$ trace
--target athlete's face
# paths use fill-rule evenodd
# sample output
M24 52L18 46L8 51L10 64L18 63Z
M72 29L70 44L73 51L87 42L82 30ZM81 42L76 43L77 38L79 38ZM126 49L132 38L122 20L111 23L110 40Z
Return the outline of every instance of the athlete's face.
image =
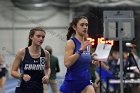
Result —
M43 42L45 37L45 32L41 31L36 31L34 35L31 37L32 41L32 44L40 46Z
M87 19L86 19L83 18L79 20L77 24L74 28L74 29L78 35L79 34L81 36L83 36L87 34L88 28L88 23Z

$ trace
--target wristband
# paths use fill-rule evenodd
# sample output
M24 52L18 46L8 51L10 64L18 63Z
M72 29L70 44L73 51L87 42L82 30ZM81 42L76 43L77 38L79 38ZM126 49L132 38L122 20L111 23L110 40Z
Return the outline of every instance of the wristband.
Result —
M75 52L78 54L81 55L83 52L83 50L79 50Z

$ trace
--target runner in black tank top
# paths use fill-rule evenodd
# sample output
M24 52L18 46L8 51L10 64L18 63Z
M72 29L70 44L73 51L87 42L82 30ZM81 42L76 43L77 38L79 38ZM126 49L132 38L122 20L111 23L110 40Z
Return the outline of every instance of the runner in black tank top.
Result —
M18 85L17 85L15 93L43 93L43 82L44 84L48 83L49 78L50 74L50 56L48 51L44 50L41 48L41 44L43 43L45 36L45 31L38 27L33 29L30 32L29 39L29 43L28 47L20 49L17 54L13 63L11 75L19 79ZM20 74L18 70L18 69L20 69Z
M41 49L41 56L38 58L32 58L30 55L28 48L26 48L25 51L25 56L22 62L21 63L20 69L21 73L27 74L31 76L31 79L29 81L25 81L22 79L20 79L18 83L19 83L19 86L17 86L16 93L20 93L22 92L18 92L21 91L21 89L23 93L28 93L30 90L30 93L32 92L37 93L43 93L43 86L42 79L44 75L45 59L45 54L43 49ZM19 89L20 87L20 90Z

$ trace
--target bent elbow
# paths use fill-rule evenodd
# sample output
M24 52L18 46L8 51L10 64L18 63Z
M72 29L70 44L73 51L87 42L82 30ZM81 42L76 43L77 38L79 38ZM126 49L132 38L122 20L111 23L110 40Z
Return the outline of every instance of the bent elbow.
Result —
M15 71L11 71L11 73L10 73L12 77L15 77Z
M69 63L65 61L64 64L67 69L68 67L69 69L70 65Z

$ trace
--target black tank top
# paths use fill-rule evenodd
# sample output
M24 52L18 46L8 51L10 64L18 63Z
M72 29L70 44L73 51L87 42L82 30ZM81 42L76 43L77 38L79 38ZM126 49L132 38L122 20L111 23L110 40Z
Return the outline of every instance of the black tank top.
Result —
M20 72L26 74L30 75L31 77L32 78L28 81L24 81L22 78L21 83L21 85L20 86L25 88L38 89L43 89L43 86L42 79L45 74L44 75L45 63L45 53L43 49L41 49L41 56L38 58L32 58L29 52L28 46L26 49L25 47L25 56L22 62L21 63L20 68Z

